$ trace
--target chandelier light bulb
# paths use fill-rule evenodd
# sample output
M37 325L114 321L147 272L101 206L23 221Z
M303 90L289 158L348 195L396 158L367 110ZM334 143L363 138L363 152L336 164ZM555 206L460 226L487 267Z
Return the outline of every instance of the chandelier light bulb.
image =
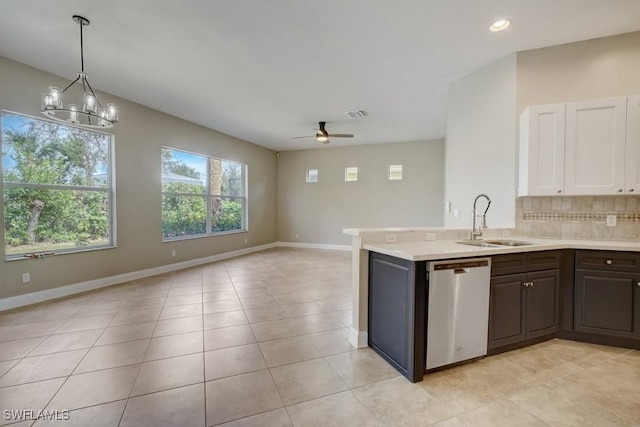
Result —
M95 114L97 113L97 107L96 98L94 94L90 93L85 93L84 98L84 111Z
M74 104L70 104L69 107L70 112L69 115L69 121L72 123L76 124L79 122L78 119L78 106Z
M112 103L108 103L107 106L107 119L111 121L118 121L119 111L118 112L118 107L117 105Z

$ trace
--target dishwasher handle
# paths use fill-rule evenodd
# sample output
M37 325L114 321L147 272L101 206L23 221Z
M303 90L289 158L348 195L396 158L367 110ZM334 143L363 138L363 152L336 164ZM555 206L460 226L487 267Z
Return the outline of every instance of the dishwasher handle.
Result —
M484 267L489 267L489 260L485 259L483 260L478 260L462 262L444 263L434 264L433 267L434 271L445 270L454 270L454 273L458 274L461 273L457 270L467 270L471 268Z

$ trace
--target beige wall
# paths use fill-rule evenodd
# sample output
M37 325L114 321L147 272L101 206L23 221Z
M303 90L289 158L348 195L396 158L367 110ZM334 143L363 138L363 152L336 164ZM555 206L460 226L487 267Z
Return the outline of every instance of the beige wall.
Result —
M278 160L278 241L306 243L339 244L350 244L350 237L342 234L342 228L422 226L441 226L443 222L443 141L427 141L421 142L385 144L282 152ZM386 178L389 164L403 164L403 181L390 181ZM358 166L358 182L344 182L344 168L348 166ZM319 183L305 183L308 168L319 169Z
M517 143L515 102L516 90L516 55L510 55L479 70L453 83L449 91L448 102L445 154L446 163L445 172L445 201L451 202L451 212L445 214L445 226L456 228L470 228L472 223L473 200L478 194L485 193L491 198L492 203L487 215L488 227L514 227L516 143ZM481 200L477 207L484 209L487 201ZM459 217L455 218L455 209L459 209Z
M517 53L517 114L519 115L527 106L635 94L640 94L640 31L614 36Z
M121 122L112 130L115 137L115 162L118 248L57 256L41 260L0 261L0 298L27 293L217 254L276 241L276 157L275 152L124 100L101 94L102 102L114 100L119 105ZM242 162L248 163L249 195L249 232L222 236L201 238L162 244L161 226L160 149L163 145ZM50 85L65 86L66 81L52 75L0 57L0 108L39 117L40 95ZM31 272L31 283L21 284L21 274ZM0 231L0 241L4 242L3 227ZM176 257L170 257L173 249L177 252Z

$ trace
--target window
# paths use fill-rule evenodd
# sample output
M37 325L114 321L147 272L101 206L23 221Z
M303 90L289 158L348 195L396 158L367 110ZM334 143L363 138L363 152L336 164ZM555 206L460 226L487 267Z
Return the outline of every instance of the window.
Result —
M359 180L358 179L358 167L346 167L345 170L345 181L350 182Z
M190 237L241 231L247 231L247 192L246 187L247 165L237 162L200 155L163 147L162 152L162 224L164 241Z
M112 137L107 134L7 112L2 112L2 168L4 207L5 253L7 259L21 257L26 254L59 253L114 246L115 241L112 226L112 209L114 197L112 186Z
M391 165L389 166L389 170L388 179L391 180L402 180L402 172L403 166L401 165Z
M308 169L307 171L306 178L306 182L309 183L317 183L318 181L318 169Z

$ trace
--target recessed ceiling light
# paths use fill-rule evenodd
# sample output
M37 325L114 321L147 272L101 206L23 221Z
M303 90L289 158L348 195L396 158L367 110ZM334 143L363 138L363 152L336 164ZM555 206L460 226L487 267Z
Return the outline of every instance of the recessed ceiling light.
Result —
M495 32L503 31L504 30L510 26L510 20L506 19L502 19L494 22L490 27L490 31Z

